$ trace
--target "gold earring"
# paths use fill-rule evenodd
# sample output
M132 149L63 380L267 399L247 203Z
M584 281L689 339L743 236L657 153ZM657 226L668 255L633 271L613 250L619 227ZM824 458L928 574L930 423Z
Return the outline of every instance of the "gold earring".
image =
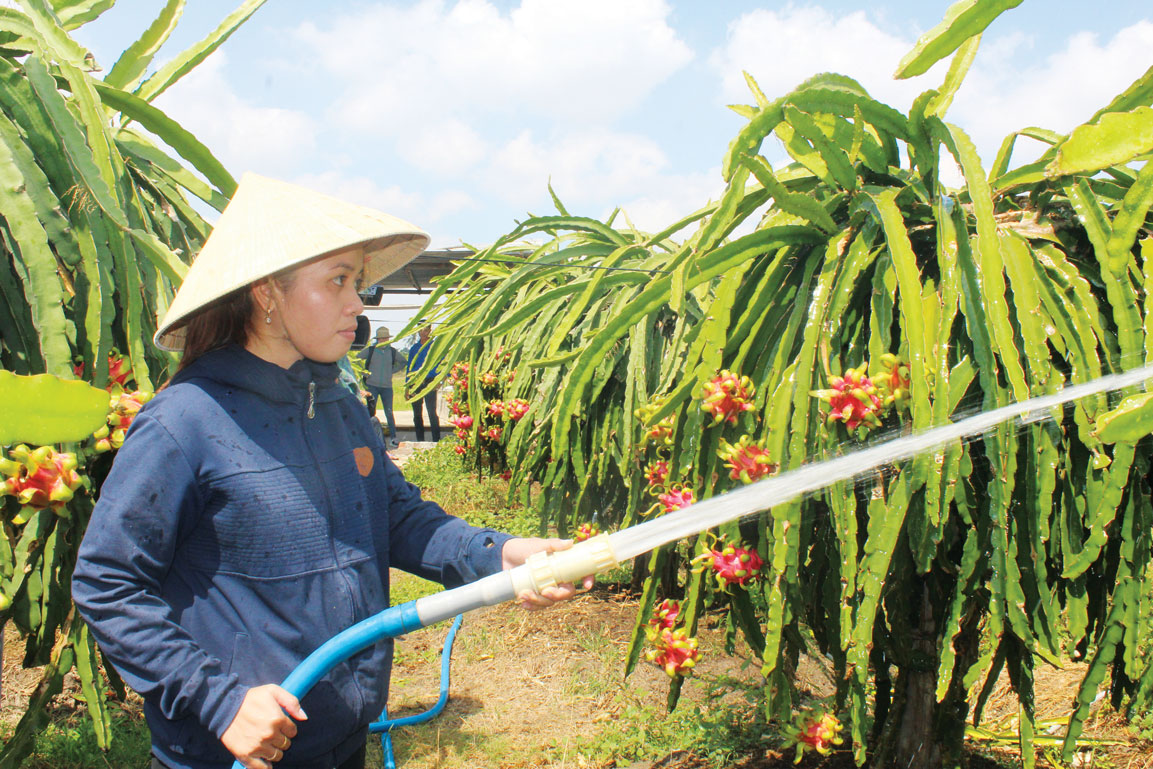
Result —
M271 320L272 306L270 305L266 310L266 314L264 320L265 323L269 325L271 324Z

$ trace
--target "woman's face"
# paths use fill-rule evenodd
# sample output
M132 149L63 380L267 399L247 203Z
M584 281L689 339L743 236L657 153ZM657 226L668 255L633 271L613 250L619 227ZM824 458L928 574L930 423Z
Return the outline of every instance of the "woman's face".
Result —
M249 350L259 356L286 368L302 358L327 363L334 362L346 355L355 339L357 319L364 309L358 291L364 260L363 251L358 248L336 253L297 268L284 281L271 280L254 288L258 307L254 338L250 339ZM273 309L270 324L264 320L270 300Z

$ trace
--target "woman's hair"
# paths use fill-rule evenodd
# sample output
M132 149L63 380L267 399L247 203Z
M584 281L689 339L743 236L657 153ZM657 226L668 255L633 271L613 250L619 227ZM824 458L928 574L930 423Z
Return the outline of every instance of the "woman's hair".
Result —
M178 371L184 369L201 356L213 350L233 344L245 346L252 331L256 306L252 296L252 283L228 294L213 302L192 316L185 326L185 337L183 351ZM287 292L296 279L295 267L270 276L270 280L275 281L283 292Z
M251 286L246 286L224 296L193 315L186 325L182 358L178 368L182 370L203 355L215 349L232 344L245 345L249 336L255 305L252 297Z

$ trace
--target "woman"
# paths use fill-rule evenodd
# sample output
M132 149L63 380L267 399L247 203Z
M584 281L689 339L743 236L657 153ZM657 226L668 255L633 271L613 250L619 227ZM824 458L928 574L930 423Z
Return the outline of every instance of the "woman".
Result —
M82 544L73 581L74 600L108 659L145 699L145 714L152 733L154 769L226 769L234 758L249 767L363 768L367 725L380 714L387 695L392 647L389 641L360 653L334 670L300 702L277 684L311 651L339 631L388 607L388 567L394 566L452 586L522 563L532 551L567 547L565 540L520 539L467 525L421 497L389 459L361 404L338 380L337 360L346 355L355 337L359 280L374 282L414 257L427 245L427 235L403 221L251 174L243 181L181 287L154 340L161 348L183 350L180 370L137 417L104 485ZM571 585L520 598L527 607L544 607L575 593Z

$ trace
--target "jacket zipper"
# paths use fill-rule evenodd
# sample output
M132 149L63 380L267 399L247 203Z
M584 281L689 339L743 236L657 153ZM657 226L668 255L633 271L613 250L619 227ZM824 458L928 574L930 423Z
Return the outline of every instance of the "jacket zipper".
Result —
M330 485L328 480L323 472L319 472L318 477L324 489L326 515L330 530L334 535L328 539L336 573L339 575L345 588L344 597L347 603L350 621L355 621L358 614L355 587L345 568L341 567L336 539L336 512L333 506ZM315 416L315 406L314 402L316 385L315 381L310 381L308 387L309 394L306 415L311 421ZM308 447L315 467L319 469L320 465L304 424L302 422L301 427L305 443ZM364 709L364 694L360 687L356 685L355 693L360 703L360 709Z

